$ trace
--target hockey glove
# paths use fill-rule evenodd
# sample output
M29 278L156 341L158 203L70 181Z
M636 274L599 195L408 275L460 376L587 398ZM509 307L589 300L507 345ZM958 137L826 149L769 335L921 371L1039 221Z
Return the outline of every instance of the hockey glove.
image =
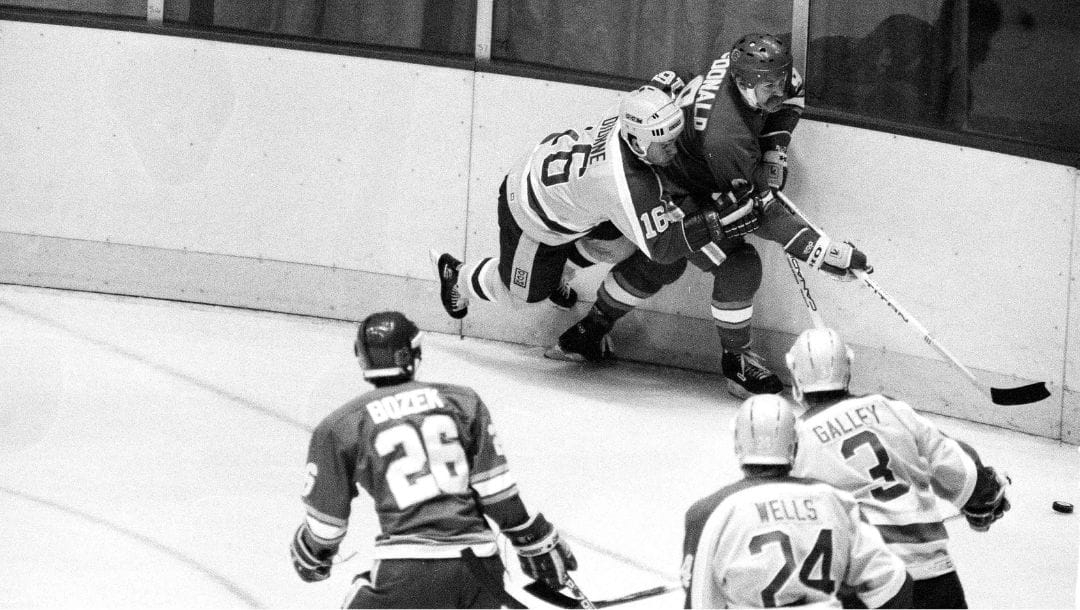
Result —
M869 273L873 273L873 267L869 265L865 253L859 250L850 242L835 243L823 236L817 242L807 262L813 268L817 268L826 273L828 277L842 281L849 281L856 279L851 270L859 270Z
M534 517L518 527L505 529L503 533L508 537L518 554L523 572L528 577L541 582L550 588L557 590L564 586L568 577L567 572L577 569L577 562L567 543L561 539L553 525L547 521L542 514L537 513Z
M311 534L306 521L297 530L290 547L290 553L294 568L302 580L306 582L317 582L329 578L332 565L332 558L336 553L336 548L323 548L316 551L317 544L313 543L310 538Z
M776 147L763 153L761 165L764 175L764 179L770 188L778 190L782 190L786 182L788 170L786 147L782 146L776 146Z
M971 529L980 532L988 531L992 523L1003 517L1004 513L1010 510L1011 506L1007 496L1008 487L1011 483L1011 479L1004 473L1000 473L991 467L985 467L980 470L975 492L962 509L964 515Z
M683 231L688 245L696 251L709 244L735 239L754 232L761 226L762 210L774 197L770 191L755 196L752 188L745 184L727 192L714 194L710 202L699 205L700 209L694 212L685 213L683 221Z

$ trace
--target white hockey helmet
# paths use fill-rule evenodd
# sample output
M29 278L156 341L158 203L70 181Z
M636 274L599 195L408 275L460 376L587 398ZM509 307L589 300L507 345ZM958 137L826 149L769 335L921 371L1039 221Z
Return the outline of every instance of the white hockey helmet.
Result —
M847 389L850 382L853 353L835 330L828 328L813 328L802 332L787 353L785 358L787 366L791 372L796 399L807 393Z
M774 394L761 394L752 396L743 402L736 416L734 439L735 452L740 465L793 465L797 445L796 420L793 408L790 402L782 396Z
M622 101L619 108L620 135L637 157L644 160L652 143L665 143L673 141L681 134L685 123L681 108L672 97L656 87L645 85L627 95Z

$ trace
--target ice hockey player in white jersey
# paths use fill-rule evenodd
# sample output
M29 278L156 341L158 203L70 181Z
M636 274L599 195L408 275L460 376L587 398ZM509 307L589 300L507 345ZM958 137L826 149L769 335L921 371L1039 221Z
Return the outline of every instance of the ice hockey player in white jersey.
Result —
M879 529L885 542L901 557L913 579L914 608L967 608L963 589L947 547L948 535L939 510L939 497L958 507L974 530L984 532L1009 509L1007 476L982 462L974 448L947 435L906 403L878 393L855 397L848 392L851 376L852 352L834 329L814 328L800 334L785 358L793 379L793 395L807 407L799 426L799 449L793 474L820 479L856 495L868 520Z
M711 200L707 207L674 221L667 215L671 204L655 168L670 164L676 153L674 142L686 125L680 101L653 86L644 86L628 94L621 103L598 120L548 135L508 172L500 188L498 203L500 255L465 264L448 253L431 252L441 281L441 303L453 319L466 316L472 299L512 305L543 302L558 291L567 259L584 257L576 244L589 236L589 243L606 242L612 245L600 254L604 262L616 263L637 250L649 258L682 263L675 276L681 273L688 255L710 245L716 240L738 235L740 218L751 211L752 201L732 195Z
M851 494L817 480L789 476L796 451L796 420L791 404L780 395L764 394L751 397L741 404L735 420L734 446L744 478L696 502L686 514L682 577L688 608L777 607L842 607L838 595L842 587L856 591L859 602L869 608L911 608L910 580L901 560L886 547L878 531L863 520L858 503Z

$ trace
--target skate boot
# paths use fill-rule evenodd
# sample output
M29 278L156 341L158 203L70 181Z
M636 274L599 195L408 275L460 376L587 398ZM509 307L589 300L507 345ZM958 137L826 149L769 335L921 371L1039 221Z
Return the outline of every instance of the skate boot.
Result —
M783 390L783 386L779 378L765 367L760 356L750 351L738 352L725 350L722 356L721 365L723 375L726 379L728 391L734 396L744 399L754 394L774 394L779 393Z
M557 345L550 348L544 354L546 358L581 362L596 362L611 361L615 359L612 340L607 333L608 329L590 314L568 329L559 337Z
M440 254L431 249L429 253L436 267L440 282L440 294L442 305L449 316L455 319L460 319L466 316L468 312L468 295L461 292L457 284L462 262L447 253Z
M574 307L578 300L578 296L575 290L571 288L568 282L564 279L555 291L550 294L548 298L550 303L558 309L568 311Z

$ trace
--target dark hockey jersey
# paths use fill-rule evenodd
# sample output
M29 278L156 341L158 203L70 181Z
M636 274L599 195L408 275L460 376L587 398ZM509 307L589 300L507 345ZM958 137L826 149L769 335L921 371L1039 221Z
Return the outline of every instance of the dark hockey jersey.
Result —
M768 113L752 108L742 99L733 77L728 70L729 60L726 52L713 62L701 80L695 79L686 85L690 90L679 95L686 100L684 110L687 127L677 141L679 153L672 164L659 170L666 185L677 194L723 192L730 189L733 181L742 180L757 184L759 188L766 188L760 166L762 152L777 147L787 147L803 111L805 94L800 75L794 71L788 87L787 98L777 111Z
M473 390L462 386L414 381L377 389L355 399L332 412L314 429L308 452L308 486L303 497L314 530L343 536L351 513L351 502L362 487L373 499L381 531L375 542L375 558L458 557L464 548L471 548L479 556L491 556L497 551L493 533L482 516L487 512L501 527L516 525L527 517L493 429L487 407Z

